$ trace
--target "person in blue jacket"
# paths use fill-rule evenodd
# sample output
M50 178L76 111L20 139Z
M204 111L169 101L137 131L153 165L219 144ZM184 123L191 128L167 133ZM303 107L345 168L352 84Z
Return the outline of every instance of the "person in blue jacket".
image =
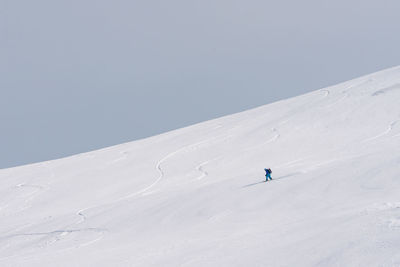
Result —
M272 180L271 174L272 172L270 168L266 169L267 168L264 169L266 173L265 175L266 177L266 181L267 181L269 180L267 179Z

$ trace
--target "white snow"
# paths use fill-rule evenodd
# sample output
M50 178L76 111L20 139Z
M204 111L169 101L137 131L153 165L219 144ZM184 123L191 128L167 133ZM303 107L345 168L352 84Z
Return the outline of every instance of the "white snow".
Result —
M400 66L321 90L254 109L149 138L67 158L9 169L0 170L0 266L400 266ZM264 183L264 167L272 168L273 182Z

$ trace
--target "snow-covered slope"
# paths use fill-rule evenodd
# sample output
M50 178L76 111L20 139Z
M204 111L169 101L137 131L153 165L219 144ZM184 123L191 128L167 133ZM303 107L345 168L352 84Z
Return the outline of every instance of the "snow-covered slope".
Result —
M63 159L15 168L0 170L0 266L400 266L400 66L335 86L233 115L210 121L150 138ZM264 167L273 168L273 182L264 183Z

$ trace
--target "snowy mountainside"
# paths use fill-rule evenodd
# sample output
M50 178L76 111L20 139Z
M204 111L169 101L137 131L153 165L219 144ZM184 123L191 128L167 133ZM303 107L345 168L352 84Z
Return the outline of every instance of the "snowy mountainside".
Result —
M400 266L400 67L395 67L334 86L250 110L137 141L57 160L8 169L0 170L0 266ZM265 183L263 167L271 167L273 181Z

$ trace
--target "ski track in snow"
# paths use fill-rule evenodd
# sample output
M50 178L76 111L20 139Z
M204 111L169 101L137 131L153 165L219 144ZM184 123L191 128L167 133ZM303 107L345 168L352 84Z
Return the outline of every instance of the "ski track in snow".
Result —
M379 138L384 136L388 134L392 131L394 127L399 121L400 120L395 120L397 121L393 121L389 126L388 129L381 133L373 137L363 140L362 143L371 141Z
M326 97L330 95L330 91L326 89L323 89L320 91L325 93L324 97Z
M128 159L128 156L129 152L125 151L119 154L123 155L121 156L120 157L115 159L108 163L109 164L114 164L124 160Z
M353 89L358 87L364 84L368 83L372 81L372 79L367 79L369 80L364 80L358 83L353 84L346 87L341 93L342 93L342 97L339 98L328 104L324 106L324 108L328 108L333 106L340 102L351 95L348 93ZM326 91L331 92L327 89L323 89L322 91ZM330 94L326 95L327 96Z
M42 190L40 189L44 189L44 186L31 184L26 184L22 183L15 186L19 188L22 187L27 187L36 188Z
M388 93L389 92L397 90L400 90L400 85L399 83L395 83L397 84L394 84L390 86L379 90L374 92L372 95L373 96L377 96Z
M200 180L208 176L208 172L203 169L203 167L209 163L211 161L206 161L202 163L196 167L196 171L197 169L201 174L202 175L198 177L197 180Z
M269 140L268 140L264 143L261 144L263 145L277 141L280 137L281 136L279 132L276 128L272 128L272 130L275 134L275 136Z
M102 206L115 204L122 201L135 197L139 195L143 195L158 184L165 176L164 172L161 166L164 162L178 154L210 142L214 140L217 140L222 138L227 139L226 135L222 135L204 140L196 143L185 146L175 151L168 154L156 163L155 169L160 173L158 177L153 183L146 187L138 191L120 198L111 202L100 205L89 207L79 210L76 214L81 219L76 223L78 224L82 223L87 220L87 218L84 213L88 210L95 208L101 207Z
M96 232L100 231L104 231L104 229L96 228L84 228L82 229L72 229L62 230L58 230L47 232L26 233L14 234L6 236L0 236L0 239L5 239L22 236L38 236L55 235L62 234L79 232L92 231Z
M61 253L70 250L88 246L94 243L103 238L104 234L108 229L94 228L82 228L80 229L73 229L57 230L46 232L18 233L4 236L0 236L0 240L6 240L21 237L42 237L41 239L44 244L38 247L36 247L35 251L51 245L61 240L65 236L69 234L75 233L88 232L100 233L101 235L93 240L88 241L88 242L76 245L72 245L68 247L51 252L52 256L56 253ZM36 252L27 252L24 256L24 260L28 261L36 256ZM8 255L10 256L1 257L0 261L8 260L12 258L20 257L22 255ZM45 238L53 238L50 240L45 240ZM50 252L46 253L50 255Z
M83 228L85 229L65 230L56 230L48 232L37 233L18 234L14 236L45 235L55 235L56 240L53 242L61 240L63 236L71 233L80 232L90 231L95 232L99 232L100 236L94 239L82 244L78 245L78 247L88 246L98 241L104 237L104 233L108 231L107 229L93 228ZM51 187L47 186L45 187L41 185L27 184L19 184L15 186L19 188L22 187L29 187L39 189L35 193L45 189L49 189ZM88 220L84 213L85 209L81 209L75 214L79 217L79 221L72 225L78 225ZM115 163L121 160L125 160L127 157L127 152L123 152L123 157L111 162ZM54 172L52 172L53 179L55 176ZM54 242L49 243L50 244Z
M260 146L261 146L277 141L280 137L281 136L279 132L276 128L272 128L271 131L276 134L271 138L264 142L260 144L250 148L251 149L247 149L246 151L254 149Z
M61 250L64 251L69 249L76 248L77 248L90 245L100 240L104 237L104 233L108 231L108 229L97 228L93 227L81 228L73 229L73 226L78 225L86 221L86 217L82 212L78 212L77 215L80 216L80 221L74 223L69 226L67 226L67 229L63 230L56 230L47 232L29 233L25 233L13 235L11 235L12 237L17 236L53 236L54 240L53 241L48 243L47 246L58 241L62 240L62 238L69 234L73 233L90 232L98 233L100 235L99 236L84 243L76 245L74 245L66 249Z
M8 214L12 214L20 212L28 209L33 206L31 204L32 200L50 189L50 187L46 185L46 186L34 184L25 183L21 183L14 186L14 189L19 190L26 189L24 190L34 189L29 192L22 191L18 197L10 201L15 201L15 200L23 202L23 204L21 204L19 209L15 209L7 213ZM3 210L8 209L6 208L10 205L7 204L7 205L0 207L0 211Z
M222 137L226 138L225 134L224 136L220 136L201 141L200 142L185 146L169 154L163 158L157 163L155 169L159 172L159 176L156 181L147 187L139 191L125 197L125 199L128 198L145 193L147 191L155 186L164 178L165 174L161 166L161 165L169 159L182 152L208 143L214 140L218 140Z
M80 216L80 221L76 224L79 224L85 221L86 221L86 217L83 213L84 210L81 210L77 212L77 215Z
M349 96L348 93L347 94L344 90L342 93L343 94L342 97L339 98L333 101L327 105L324 106L324 108L328 108L333 106L337 104L337 103L342 101L344 99Z
M214 159L208 160L204 162L203 162L196 167L196 170L202 174L197 178L196 179L196 180L200 180L208 176L209 174L208 172L204 170L204 166L205 166L211 162L215 161L221 158L221 156L215 158Z
M266 141L256 145L250 147L242 150L244 151L242 152L247 152L252 150L259 149L260 147L273 142L277 141L280 137L281 136L279 132L276 128L272 128L271 131L276 134L271 138L267 140Z
M61 236L65 236L69 233L89 231L103 231L102 229L92 228L88 228L84 229L75 229L61 230L57 230L46 232L22 233L12 234L4 236L0 236L0 240L5 240L14 238L18 237L29 236L53 236L55 240L46 242L47 245L51 245L51 244L61 240ZM24 203L29 203L40 194L42 194L50 189L50 185L45 185L26 183L21 183L14 186L18 189L23 188L32 188L37 190L29 193L24 196ZM33 225L30 223L19 227L13 230L15 232ZM49 162L44 162L40 165L44 167L49 167ZM23 207L18 212L25 210L31 207L27 205ZM1 257L0 260L3 260L15 257L13 256ZM50 174L51 178L55 179L55 173L51 170Z
M301 158L299 159L298 159L284 163L275 167L275 169L286 168L284 167L288 168L293 167L300 165L303 165L303 162L308 158Z

